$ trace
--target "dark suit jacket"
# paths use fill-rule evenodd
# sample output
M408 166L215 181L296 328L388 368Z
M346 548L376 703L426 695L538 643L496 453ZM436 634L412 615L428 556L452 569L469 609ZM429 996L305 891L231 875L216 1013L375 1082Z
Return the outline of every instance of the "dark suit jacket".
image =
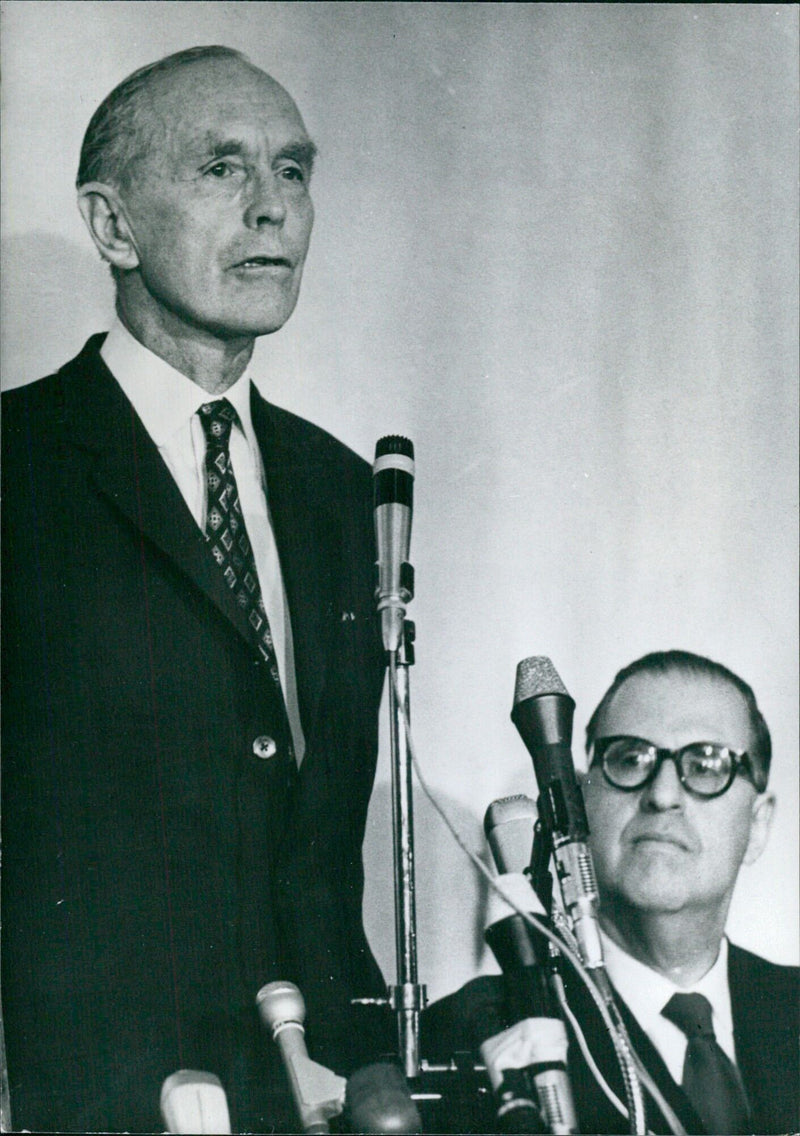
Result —
M285 1078L272 1067L274 1046L259 1030L253 999L263 982L283 977L298 982L308 1005L308 1039L311 1056L342 1071L364 1059L368 1029L353 1025L350 997L384 992L383 982L363 933L361 846L377 751L377 715L383 679L382 654L372 596L374 553L369 465L323 431L253 395L251 411L267 474L269 500L291 614L306 756L299 774L288 757L286 716L197 526L137 415L99 357L100 335L58 373L3 397L3 1001L14 1126L57 1130L161 1130L157 1099L163 1078L180 1067L206 1069L222 1077L239 1128L293 1123L271 1096ZM267 760L254 753L254 740L265 735L277 741L277 755Z
M800 1081L798 1066L798 968L777 966L731 944L729 955L729 974L737 1060L754 1115L754 1134L789 1133L800 1131ZM460 990L432 1005L423 1016L423 1053L445 1060L448 1053L465 1049L477 1050L482 1041L512 1024L505 1007L503 979L492 976L475 979ZM572 1037L569 1052L569 1070L580 1131L584 1133L618 1134L628 1132L627 1122L608 1102L595 1083ZM690 1134L706 1132L680 1086L673 1081L661 1057L620 998L618 1001L631 1041L665 1097ZM624 1092L611 1042L587 991L578 979L565 974L568 1000L583 1028L592 1053L614 1091L625 1102ZM646 1097L648 1124L656 1134L671 1131L654 1104ZM476 1105L473 1115L474 1132L488 1131L494 1118Z

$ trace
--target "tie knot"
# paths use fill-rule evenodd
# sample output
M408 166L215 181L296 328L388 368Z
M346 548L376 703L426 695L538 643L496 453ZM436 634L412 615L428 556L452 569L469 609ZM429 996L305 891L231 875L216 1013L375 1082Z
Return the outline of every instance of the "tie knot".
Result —
M714 1032L712 1024L712 1008L707 998L701 994L695 993L674 994L660 1013L674 1024L691 1040L702 1036L714 1038Z
M233 424L238 422L238 415L236 410L226 398L201 405L198 412L204 431L207 444L223 448L228 448L230 435Z

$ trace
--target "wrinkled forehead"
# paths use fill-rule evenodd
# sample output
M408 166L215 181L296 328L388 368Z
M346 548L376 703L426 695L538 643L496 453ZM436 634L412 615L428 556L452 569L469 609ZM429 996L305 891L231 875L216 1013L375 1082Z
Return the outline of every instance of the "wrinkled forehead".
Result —
M189 64L169 74L155 77L143 105L141 127L151 134L151 144L166 157L177 157L212 136L223 138L229 135L268 141L270 145L281 146L291 142L302 143L308 141L308 135L300 113L289 93L269 75L242 61L227 59L208 59Z
M694 741L714 741L741 751L751 749L754 742L747 705L740 692L722 678L676 671L661 673L639 673L625 680L605 708L598 721L597 736L624 734L642 737L662 747L674 749Z

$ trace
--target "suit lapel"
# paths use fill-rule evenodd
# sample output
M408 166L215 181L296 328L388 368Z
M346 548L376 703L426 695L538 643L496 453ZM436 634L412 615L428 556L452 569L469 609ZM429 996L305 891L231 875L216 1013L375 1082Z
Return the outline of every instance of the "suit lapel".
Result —
M634 1049L651 1075L655 1083L688 1132L693 1133L703 1133L705 1129L703 1123L680 1085L675 1082L661 1056L621 997L615 993L615 998ZM646 1102L649 1122L652 1128L654 1122L661 1122L660 1110L647 1093ZM660 1125L654 1130L666 1132L670 1131L669 1127Z
M316 455L304 446L294 416L269 404L252 388L251 402L254 427L262 453L266 477L269 512L278 550L291 621L300 712L309 750L329 658L336 603L335 583L339 578L342 536L340 519L332 503L328 471Z
M97 353L103 337L93 337L76 360L63 369L63 419L68 443L87 450L94 458L91 475L100 494L106 497L146 539L159 549L217 608L234 626L248 644L252 643L246 619L229 594L221 574L208 549L205 537L197 525L163 460L132 406Z
M667 1102L677 1115L688 1133L704 1133L704 1126L682 1089L672 1078L662 1058L618 992L614 990L615 1000L633 1048ZM571 976L566 975L569 1001L575 1010L579 1021L585 1024L592 1022L589 1033L595 1057L609 1082L624 1101L624 1089L614 1048L597 1010L584 985ZM671 1130L657 1105L645 1090L645 1102L649 1129L657 1133L667 1133ZM587 1069L592 1096L596 1097L598 1089ZM601 1131L612 1131L604 1126Z
M775 1042L776 1035L773 1006L766 1000L761 1001L754 986L753 975L748 973L745 954L734 945L730 945L728 965L737 1064L753 1111L755 1123L766 1130L773 1130L773 1109L785 1086L780 1083L785 1067L785 1060Z
M252 641L245 617L233 601L209 549L182 496L143 424L99 355L104 336L93 336L79 356L62 370L62 413L66 444L83 448L94 458L90 472L99 493L106 497L126 519L207 597L250 645ZM290 613L301 716L308 741L312 732L325 679L336 601L332 583L338 579L341 554L341 526L328 485L328 471L315 455L304 450L295 417L270 405L253 388L252 399L253 421L265 468L269 506Z

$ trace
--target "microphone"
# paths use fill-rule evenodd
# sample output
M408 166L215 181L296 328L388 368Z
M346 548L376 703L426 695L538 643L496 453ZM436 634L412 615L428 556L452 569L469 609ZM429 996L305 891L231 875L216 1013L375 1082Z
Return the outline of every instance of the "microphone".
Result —
M540 793L538 805L543 824L552 835L553 851L562 898L577 941L581 959L588 968L602 968L603 961L597 916L598 895L591 855L586 844L589 830L584 804L571 753L572 724L575 704L548 657L534 656L521 661L517 668L514 702L511 717L531 756Z
M403 1133L416 1134L422 1132L422 1121L418 1110L411 1096L403 1073L397 1065L386 1062L378 1062L360 1069L351 1076L347 1082L345 1102L350 1128L354 1133L398 1134Z
M408 561L413 507L414 451L412 442L402 436L390 435L377 441L373 470L375 527L377 548L377 582L376 591L377 609L381 616L383 644L386 651L396 652L401 639L406 605L414 596L414 570Z
M268 983L260 989L256 997L259 1014L279 1048L289 1082L292 1096L305 1134L326 1134L330 1132L328 1120L342 1112L346 1084L345 1080L309 1058L304 1038L305 1003L298 986L286 981Z
M503 1132L546 1132L567 1135L578 1131L567 1067L567 1033L548 979L551 963L547 939L528 924L517 911L493 892L489 904L489 919L485 937L503 971L507 1011L516 1024L483 1042L480 1050L498 1101L498 1128ZM484 827L503 889L519 909L546 919L547 914L524 871L530 859L536 809L529 797L518 795L493 802L485 814Z
M534 830L537 814L535 803L527 795L517 794L494 801L487 809L484 820L484 829L498 872L502 874L522 872L529 865L532 853Z
M545 1004L549 1006L552 1001L542 970L537 969L547 964L547 945L517 911L492 889L489 894L485 938L504 973L509 1010L514 1018L528 1018L535 1006L537 1015ZM499 876L498 883L520 909L546 919L547 914L524 872L530 859L536 811L533 801L523 794L495 800L485 813L484 829Z
M160 1107L163 1120L169 1134L231 1134L231 1126L226 1096L218 1077L206 1072L190 1070L179 1070L166 1078L162 1086L160 1097Z

